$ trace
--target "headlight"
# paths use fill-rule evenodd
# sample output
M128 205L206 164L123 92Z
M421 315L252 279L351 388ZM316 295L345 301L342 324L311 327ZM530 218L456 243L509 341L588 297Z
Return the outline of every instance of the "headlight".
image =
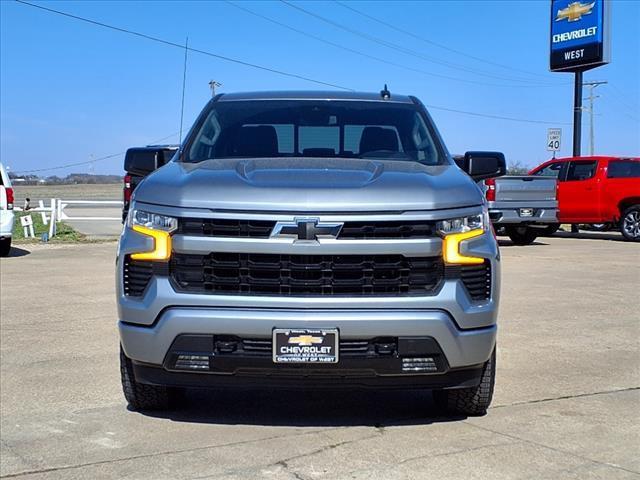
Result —
M444 220L437 223L437 230L440 235L448 235L454 233L463 233L480 229L485 230L484 213L470 216Z
M488 213L485 208L483 213L469 216L444 220L437 223L437 231L443 238L443 258L446 264L480 264L484 263L485 259L481 257L463 255L460 251L460 244L461 242L481 235L490 228Z
M129 216L130 227L141 226L146 228L171 232L177 229L178 222L176 218L164 215L157 214L135 209L133 210Z
M136 260L166 261L170 258L171 252L171 238L170 234L177 229L178 222L176 218L135 209L130 212L127 221L130 228L136 232L153 238L153 249L148 251L132 253L131 258Z

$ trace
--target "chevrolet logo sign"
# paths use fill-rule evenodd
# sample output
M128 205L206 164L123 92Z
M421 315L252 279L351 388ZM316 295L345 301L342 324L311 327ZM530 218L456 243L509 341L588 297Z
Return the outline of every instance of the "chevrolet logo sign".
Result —
M310 346L316 344L320 344L324 341L322 337L317 337L309 335L302 335L295 337L290 337L287 342L291 344L296 344L300 346Z
M582 16L590 14L596 2L582 4L580 1L569 4L565 9L559 9L557 13L556 22L565 19L569 22L574 22L580 20Z
M270 236L272 237L291 237L298 241L317 241L319 237L337 238L343 226L343 223L332 223L322 222L317 218L297 218L292 222L277 222Z

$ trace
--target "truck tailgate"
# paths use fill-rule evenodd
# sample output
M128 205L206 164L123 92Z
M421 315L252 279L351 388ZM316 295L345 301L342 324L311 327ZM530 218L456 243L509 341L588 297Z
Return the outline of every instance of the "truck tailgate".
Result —
M495 179L495 185L496 189L495 196L495 202L529 202L552 201L556 201L556 186L557 182L555 178L540 177L534 176L508 176Z

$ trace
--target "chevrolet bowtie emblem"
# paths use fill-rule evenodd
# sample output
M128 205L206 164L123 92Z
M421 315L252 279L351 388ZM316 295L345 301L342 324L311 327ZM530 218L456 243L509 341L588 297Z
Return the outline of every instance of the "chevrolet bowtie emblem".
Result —
M555 21L560 21L566 18L568 22L572 22L580 20L582 16L590 14L596 2L582 4L582 3L578 1L570 4L565 8L558 10L557 16Z
M323 342L323 338L309 335L302 335L295 337L290 337L287 342L291 344L296 344L300 346L310 346L314 344L318 344Z
M298 241L313 241L318 240L318 237L324 237L335 238L339 235L344 223L334 223L322 222L317 218L297 218L292 222L277 222L271 234L271 237L291 237Z

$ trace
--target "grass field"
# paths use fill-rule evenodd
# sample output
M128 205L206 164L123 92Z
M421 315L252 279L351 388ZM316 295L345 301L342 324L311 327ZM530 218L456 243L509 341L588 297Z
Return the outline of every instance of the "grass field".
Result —
M40 214L35 212L28 213L16 212L16 217L14 222L13 235L13 241L18 244L40 242L43 234L49 232L49 226L43 224ZM85 236L63 222L57 222L56 236L49 240L52 243L58 243L81 242L86 240ZM35 238L24 237L24 231L20 221L20 217L28 214L32 215Z
M87 184L67 185L39 185L35 186L15 185L14 183L15 201L16 206L22 207L26 197L30 198L32 207L38 207L38 200L43 200L47 205L51 198L59 198L65 200L122 200L122 184L107 184L91 185Z

